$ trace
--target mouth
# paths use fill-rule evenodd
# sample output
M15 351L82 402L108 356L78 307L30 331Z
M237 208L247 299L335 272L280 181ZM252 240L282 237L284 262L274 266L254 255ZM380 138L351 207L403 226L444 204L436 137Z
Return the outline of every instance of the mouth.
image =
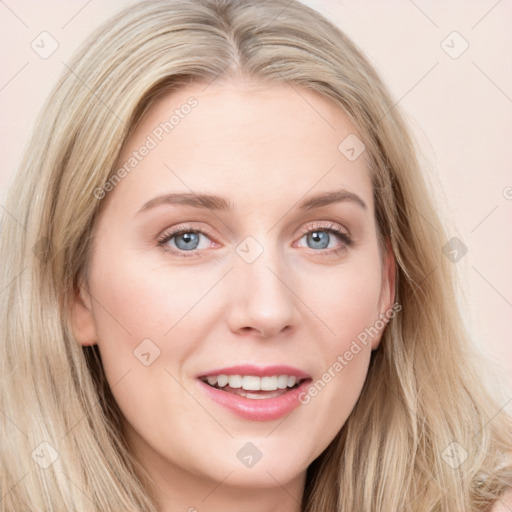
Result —
M261 368L249 365L245 365L208 372L197 377L200 387L210 400L242 418L251 420L266 421L278 419L290 413L300 405L299 398L312 381L311 377L298 369L287 366L276 366Z
M261 377L254 375L244 375L238 374L232 375L221 374L201 377L200 380L213 388L229 393L253 400L274 398L281 396L290 391L299 387L307 379L285 374Z

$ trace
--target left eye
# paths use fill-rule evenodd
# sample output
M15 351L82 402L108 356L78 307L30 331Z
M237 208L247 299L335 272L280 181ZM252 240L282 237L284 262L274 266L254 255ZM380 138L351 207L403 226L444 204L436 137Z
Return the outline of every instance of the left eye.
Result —
M302 236L298 243L304 241L308 248L315 249L327 249L335 247L342 237L342 233L337 232L336 230L330 229L316 229L309 232Z
M164 243L172 248L187 251L206 248L208 244L204 246L201 245L202 238L208 240L208 237L202 233L195 231L185 231L176 233L166 239Z

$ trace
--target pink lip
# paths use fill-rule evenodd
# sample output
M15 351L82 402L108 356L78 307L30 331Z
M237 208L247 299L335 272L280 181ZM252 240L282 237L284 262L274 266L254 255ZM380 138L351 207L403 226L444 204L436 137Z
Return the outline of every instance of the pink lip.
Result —
M292 389L279 397L264 399L250 399L215 388L202 381L197 381L204 391L212 400L230 410L245 419L257 421L267 421L276 420L287 415L300 405L299 396L309 386L311 381L309 379L304 381L296 388Z
M251 365L244 365L220 369L201 374L201 378L213 375L251 375L260 377L282 375L294 376L298 379L305 379L299 386L278 397L263 399L251 399L217 389L199 379L198 383L210 399L245 419L256 421L267 421L276 420L289 414L300 405L299 397L311 383L311 376L295 368L287 366L280 366L258 367Z
M216 375L248 375L261 377L268 376L276 376L283 375L294 376L298 379L305 379L312 378L308 374L296 368L285 365L279 365L260 367L253 365L241 365L218 369L217 369L198 375L198 378Z

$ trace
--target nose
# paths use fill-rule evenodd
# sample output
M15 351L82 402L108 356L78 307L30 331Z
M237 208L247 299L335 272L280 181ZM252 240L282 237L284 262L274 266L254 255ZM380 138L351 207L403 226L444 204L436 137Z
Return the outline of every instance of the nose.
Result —
M270 338L293 331L297 326L300 316L297 307L299 300L293 289L294 288L290 273L277 258L271 257L264 254L254 262L248 263L240 259L236 262L235 267L231 273L231 289L226 293L230 293L230 310L228 316L228 321L231 331L238 334L266 338Z

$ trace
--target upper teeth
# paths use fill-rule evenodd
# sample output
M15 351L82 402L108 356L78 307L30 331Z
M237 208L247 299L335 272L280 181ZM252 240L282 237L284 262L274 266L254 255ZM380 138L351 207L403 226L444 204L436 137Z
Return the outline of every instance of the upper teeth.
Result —
M297 378L294 376L289 376L285 375L260 377L256 376L228 375L221 374L214 376L208 376L206 379L209 384L213 386L216 385L221 388L228 385L232 388L242 388L248 391L273 391L279 389L284 389L287 387L293 387L297 382Z

